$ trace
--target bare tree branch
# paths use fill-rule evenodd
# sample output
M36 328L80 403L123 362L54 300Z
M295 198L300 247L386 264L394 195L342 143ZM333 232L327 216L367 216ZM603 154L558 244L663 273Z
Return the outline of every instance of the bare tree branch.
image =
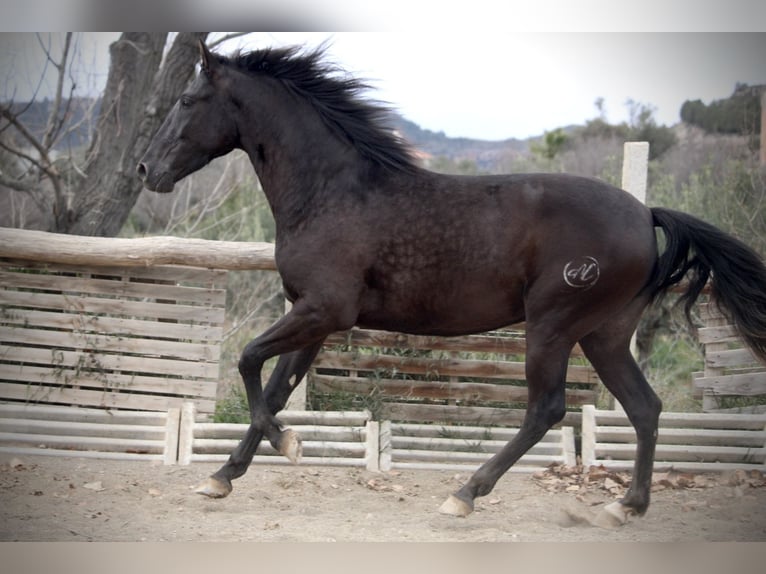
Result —
M246 36L250 34L250 32L237 32L235 33L230 33L210 43L208 47L212 49L213 48L223 43L236 38Z
M72 33L68 32L65 37L64 47L62 53L61 60L57 62L51 58L50 52L47 52L47 57L58 71L57 85L52 108L49 114L46 128L42 140L42 146L46 149L50 149L57 134L64 123L64 119L59 117L62 101L63 89L72 37ZM69 99L71 101L71 93Z

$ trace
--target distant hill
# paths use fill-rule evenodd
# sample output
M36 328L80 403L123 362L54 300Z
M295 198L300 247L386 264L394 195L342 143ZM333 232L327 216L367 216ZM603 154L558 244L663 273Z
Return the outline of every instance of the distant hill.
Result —
M513 138L500 141L481 140L461 137L457 138L448 137L444 132L436 132L422 128L415 123L399 115L394 115L392 123L395 128L403 138L419 151L434 157L441 156L454 160L468 159L476 163L477 167L482 170L490 170L503 157L511 155L527 153L529 147L529 140L521 140Z

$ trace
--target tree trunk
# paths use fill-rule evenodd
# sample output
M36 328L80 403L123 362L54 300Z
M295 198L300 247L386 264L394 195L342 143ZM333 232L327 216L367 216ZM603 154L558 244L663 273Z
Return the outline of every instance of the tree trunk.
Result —
M167 37L167 33L125 33L110 47L111 61L109 74L95 133L89 151L85 171L87 177L73 191L66 209L57 210L56 231L80 235L114 236L118 234L142 190L142 184L136 175L135 168L153 136L193 75L198 53L197 39L206 39L207 33L179 33L163 63L163 52Z

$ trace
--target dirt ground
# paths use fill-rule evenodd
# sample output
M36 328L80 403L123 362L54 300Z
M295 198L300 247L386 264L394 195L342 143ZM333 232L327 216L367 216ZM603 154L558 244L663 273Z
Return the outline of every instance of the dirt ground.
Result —
M362 469L300 466L257 465L236 482L229 498L210 501L191 490L219 465L198 463L188 466L166 466L150 463L36 456L18 457L0 455L0 541L340 541L459 541L463 542L560 541L766 541L766 482L760 473L717 475L657 475L651 507L643 518L631 518L626 525L613 529L599 528L571 517L590 514L620 495L624 478L608 472L598 476L548 471L534 475L508 472L489 496L477 500L475 513L464 519L438 514L442 501L470 476L452 471L401 471L375 474Z

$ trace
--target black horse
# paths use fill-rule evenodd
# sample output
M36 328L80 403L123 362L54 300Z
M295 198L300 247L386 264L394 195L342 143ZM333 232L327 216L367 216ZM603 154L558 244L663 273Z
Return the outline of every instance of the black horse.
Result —
M322 50L266 49L226 57L212 53L201 43L201 71L170 112L139 165L138 172L148 190L170 193L177 181L237 147L246 151L259 177L276 222L276 263L292 310L244 348L239 367L247 393L251 417L249 429L226 463L197 490L211 498L229 495L233 480L245 473L264 434L274 447L294 461L300 456L300 441L293 431L282 429L275 416L307 371L327 334L357 326L394 331L444 336L483 332L526 320L528 408L518 435L479 469L440 509L454 515L469 515L476 497L489 494L498 479L565 414L565 374L570 351L578 341L603 382L621 403L637 432L637 454L631 486L623 500L604 509L617 524L648 509L660 403L631 356L630 340L644 308L673 285L689 277L683 296L689 309L710 277L713 295L758 357L766 360L766 270L757 254L740 242L692 216L660 208L649 209L623 191L596 180L565 175L537 174L467 177L436 174L418 166L406 145L386 126L387 109L359 97L365 86L324 61ZM266 359L280 357L264 390L260 372ZM666 243L660 254L654 228L662 228Z

